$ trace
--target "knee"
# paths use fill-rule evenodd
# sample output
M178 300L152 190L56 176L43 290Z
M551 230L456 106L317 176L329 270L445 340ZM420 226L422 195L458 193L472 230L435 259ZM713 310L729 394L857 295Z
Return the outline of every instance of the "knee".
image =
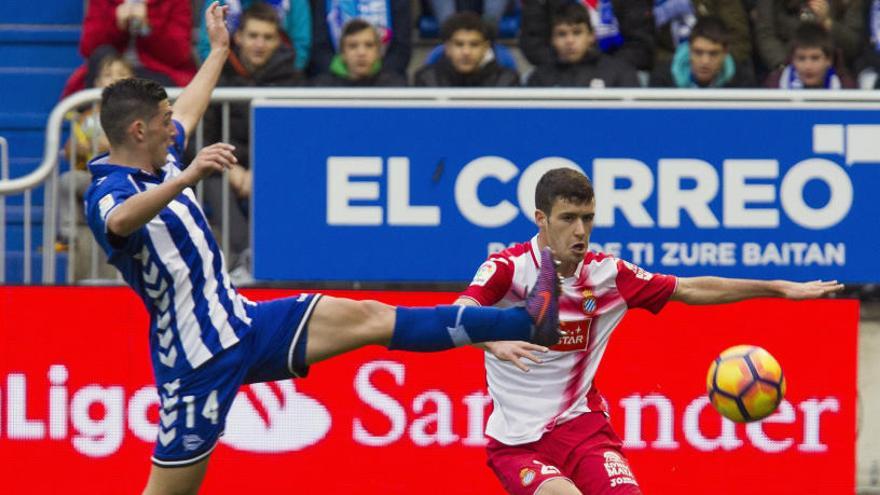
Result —
M358 319L360 323L357 327L360 335L365 341L376 343L381 343L387 341L390 337L393 331L395 312L394 307L377 301L367 300L358 302Z

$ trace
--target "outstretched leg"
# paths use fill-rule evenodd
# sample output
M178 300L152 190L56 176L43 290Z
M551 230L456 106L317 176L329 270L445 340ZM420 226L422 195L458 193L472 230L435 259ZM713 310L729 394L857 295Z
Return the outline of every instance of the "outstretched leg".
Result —
M552 256L548 250L542 253L542 264L537 283L527 298L525 308L511 308L507 309L455 306L441 306L429 308L417 308L395 307L373 301L358 301L324 296L317 304L309 320L306 350L306 364L312 364L366 345L377 344L393 349L423 352L437 351L480 342L499 340L516 340L529 341L547 346L555 344L559 339L558 320L558 281Z

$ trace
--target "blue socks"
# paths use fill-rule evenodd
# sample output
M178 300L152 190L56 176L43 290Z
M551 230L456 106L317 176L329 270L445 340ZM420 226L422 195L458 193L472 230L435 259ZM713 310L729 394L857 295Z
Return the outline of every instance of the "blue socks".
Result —
M485 341L508 340L528 341L531 333L532 321L524 308L515 308L503 309L488 307L466 306L439 306L431 308L416 308L400 307L396 308L396 321L389 349L422 352L439 351Z

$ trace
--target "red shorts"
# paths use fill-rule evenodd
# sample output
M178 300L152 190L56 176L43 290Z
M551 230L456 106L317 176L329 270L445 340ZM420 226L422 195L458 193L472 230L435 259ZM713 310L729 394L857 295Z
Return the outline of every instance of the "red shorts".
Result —
M598 412L591 412L559 425L537 441L523 445L508 446L491 438L487 447L488 464L510 495L534 495L541 485L550 479L561 478L569 480L585 495L642 495L621 448L622 443L612 429L605 415Z

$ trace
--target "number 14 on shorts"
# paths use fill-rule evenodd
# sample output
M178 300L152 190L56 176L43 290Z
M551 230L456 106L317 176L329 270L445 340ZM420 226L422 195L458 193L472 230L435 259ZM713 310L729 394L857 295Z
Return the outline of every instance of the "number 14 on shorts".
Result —
M217 390L212 390L205 401L201 411L201 415L215 425L219 422L219 405L217 399ZM186 420L185 427L191 429L195 427L195 421L196 409L195 396L191 395L181 397L185 407Z

